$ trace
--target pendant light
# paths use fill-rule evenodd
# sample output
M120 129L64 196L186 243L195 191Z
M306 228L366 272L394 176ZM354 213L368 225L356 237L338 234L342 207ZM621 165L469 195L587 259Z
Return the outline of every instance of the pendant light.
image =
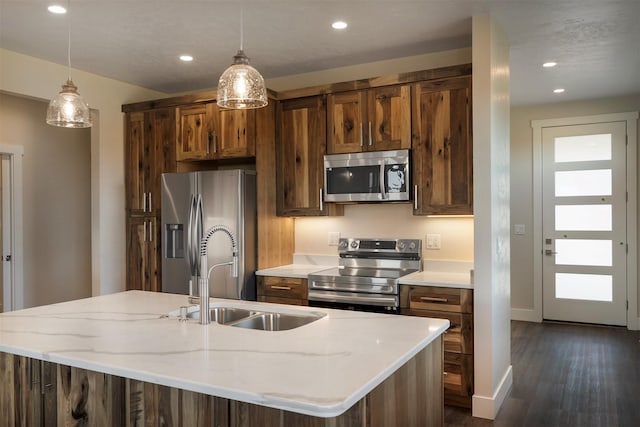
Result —
M249 64L249 59L245 54L243 48L243 15L241 9L240 42L240 48L237 53L233 58L233 63L224 71L219 80L217 91L217 104L223 108L236 109L252 109L264 107L268 104L267 92L263 77L256 69Z
M47 110L46 123L53 126L71 128L86 128L92 126L91 116L89 106L79 94L76 87L71 78L71 62L70 58L71 44L71 31L70 16L68 16L68 48L67 52L68 66L68 79L66 83L62 85L62 89L58 95L51 99Z

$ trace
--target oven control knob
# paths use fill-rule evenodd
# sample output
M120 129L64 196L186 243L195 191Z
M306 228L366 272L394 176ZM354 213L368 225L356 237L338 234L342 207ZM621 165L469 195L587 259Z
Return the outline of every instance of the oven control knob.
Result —
M409 249L411 250L415 250L416 248L416 244L415 242L411 242L409 245Z
M399 241L397 245L397 248L400 250L404 250L405 248L405 242L403 241Z
M346 249L348 247L348 243L347 240L341 240L339 243L339 248L342 249Z
M350 245L352 247L350 248L357 249L358 247L358 241L354 241L356 240L352 241Z

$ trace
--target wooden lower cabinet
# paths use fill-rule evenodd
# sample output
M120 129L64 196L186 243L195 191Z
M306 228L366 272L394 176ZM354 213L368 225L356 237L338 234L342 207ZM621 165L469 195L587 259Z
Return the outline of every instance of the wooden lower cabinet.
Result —
M283 277L261 276L257 276L257 289L258 301L265 302L298 305L308 305L308 279Z
M473 325L473 291L469 289L421 286L401 285L401 294L400 298L401 314L414 316L449 319L450 327L444 335L444 401L446 405L471 408L471 402L474 390Z
M440 336L340 416L325 418L316 417L159 385L27 358L0 352L0 426L126 426L241 427L336 426L349 427L364 426L379 427L395 425L402 426L442 426L444 414L442 391L442 337ZM41 363L51 375L45 374L45 394L40 395L40 379L33 367Z
M127 219L126 238L126 255L127 265L126 290L161 291L161 286L160 278L161 274L160 243L160 223L159 216L129 216Z

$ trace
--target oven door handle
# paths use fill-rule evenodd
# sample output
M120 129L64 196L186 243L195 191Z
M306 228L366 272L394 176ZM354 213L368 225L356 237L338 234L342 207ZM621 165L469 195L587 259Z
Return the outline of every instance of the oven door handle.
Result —
M357 296L341 295L336 293L318 292L309 290L308 297L309 301L317 301L341 303L364 304L368 304L380 306L398 306L397 296L378 296L372 297L361 294L357 294Z

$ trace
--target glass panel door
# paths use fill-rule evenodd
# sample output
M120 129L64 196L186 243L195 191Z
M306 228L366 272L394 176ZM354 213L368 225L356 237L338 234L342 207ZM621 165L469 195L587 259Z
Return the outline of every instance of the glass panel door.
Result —
M542 130L543 142L543 317L547 319L618 325L626 325L626 246L625 121L587 125L549 127Z

